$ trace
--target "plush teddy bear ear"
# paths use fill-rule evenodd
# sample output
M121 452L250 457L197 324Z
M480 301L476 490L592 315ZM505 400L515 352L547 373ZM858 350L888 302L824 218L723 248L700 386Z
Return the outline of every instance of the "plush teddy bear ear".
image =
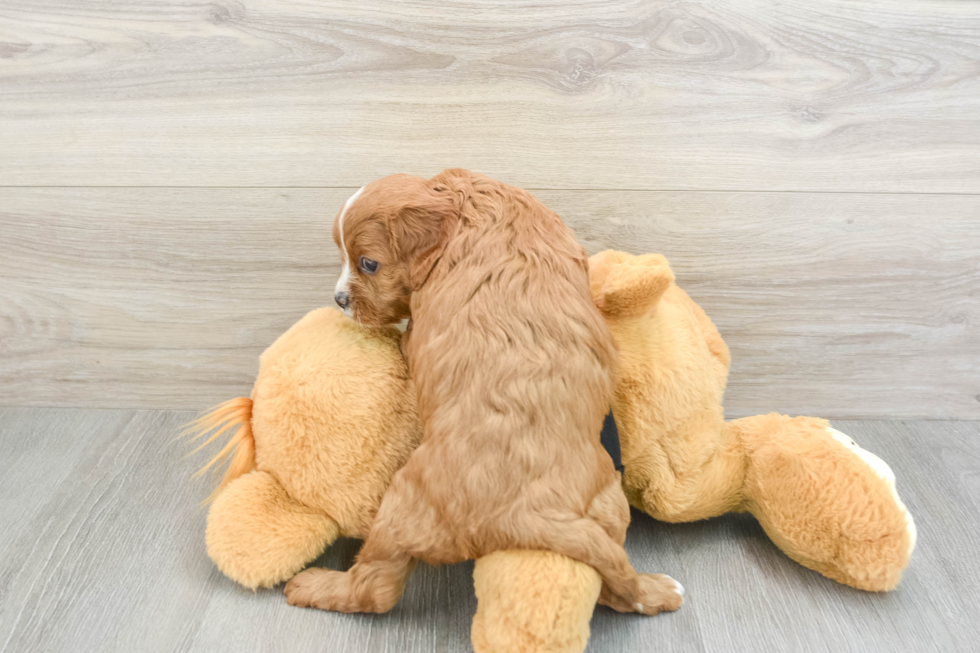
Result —
M629 259L633 256L622 251L605 250L590 257L588 261L588 271L591 297L597 306L601 305L605 280L615 266Z
M607 316L628 316L643 313L654 305L674 280L674 275L665 257L659 254L649 254L634 256L620 252L608 251L597 254L590 259L590 283L593 299L600 310Z

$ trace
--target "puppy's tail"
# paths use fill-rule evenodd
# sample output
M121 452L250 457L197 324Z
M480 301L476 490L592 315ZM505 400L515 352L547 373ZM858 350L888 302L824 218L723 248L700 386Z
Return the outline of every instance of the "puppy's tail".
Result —
M198 478L215 465L224 461L230 457L230 461L219 484L206 500L205 504L211 503L231 481L255 469L255 445L251 424L253 401L247 397L240 397L222 403L203 416L189 423L184 430L183 435L192 435L192 441L197 440L214 431L210 436L191 453L196 453L231 429L238 427L222 449L193 476Z

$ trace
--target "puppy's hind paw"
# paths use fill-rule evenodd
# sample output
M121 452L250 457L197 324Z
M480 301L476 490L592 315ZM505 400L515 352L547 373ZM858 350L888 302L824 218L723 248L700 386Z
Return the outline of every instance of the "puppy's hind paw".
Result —
M285 586L284 591L288 604L299 607L313 607L323 609L332 609L325 604L324 600L329 594L329 587L332 583L330 577L341 572L317 568L310 568L294 576Z
M648 615L653 615L666 611L676 611L683 604L685 591L682 585L669 576L660 574L639 574L639 600L635 611Z

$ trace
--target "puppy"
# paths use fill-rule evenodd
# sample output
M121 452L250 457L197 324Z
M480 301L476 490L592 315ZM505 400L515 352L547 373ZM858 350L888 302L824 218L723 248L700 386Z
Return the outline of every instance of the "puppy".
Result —
M504 549L548 549L593 566L604 580L599 602L618 610L648 614L677 609L682 602L681 587L666 575L637 575L622 547L630 513L611 459L599 443L600 426L611 402L616 351L612 337L590 297L586 254L562 220L525 191L464 170L448 170L429 180L406 175L389 176L366 186L349 199L335 220L334 233L344 264L335 299L347 313L368 326L412 320L401 344L417 388L424 440L391 482L355 565L347 573L312 568L294 577L284 589L289 603L345 612L386 612L396 604L417 559L432 564L454 563Z

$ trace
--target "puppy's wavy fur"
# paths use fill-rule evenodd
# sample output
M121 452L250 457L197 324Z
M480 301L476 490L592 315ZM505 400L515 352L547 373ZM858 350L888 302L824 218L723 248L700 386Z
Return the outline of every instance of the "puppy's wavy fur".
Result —
M622 546L630 515L613 463L599 443L600 427L612 399L616 350L611 334L590 296L586 253L560 218L525 191L464 170L448 170L430 180L404 175L388 176L361 189L336 218L334 235L346 266L340 280L354 317L366 325L380 325L412 317L401 346L416 384L423 442L393 479L355 565L346 573L312 568L294 577L285 587L289 603L347 612L385 612L395 605L417 559L436 565L477 558L505 549L542 549L556 552L595 567L604 581L599 601L618 610L651 614L679 607L682 598L670 577L636 574Z

